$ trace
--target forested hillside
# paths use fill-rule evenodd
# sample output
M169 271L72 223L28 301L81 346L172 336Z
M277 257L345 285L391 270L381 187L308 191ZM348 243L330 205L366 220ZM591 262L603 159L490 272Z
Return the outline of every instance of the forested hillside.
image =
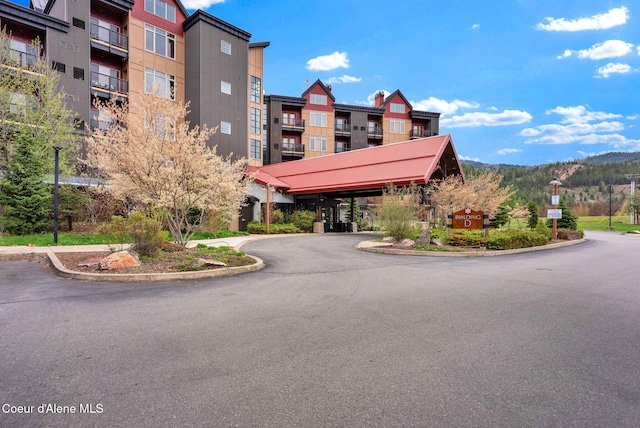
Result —
M613 209L614 213L620 209L630 194L632 176L636 175L636 183L640 182L640 153L610 153L596 156L577 161L531 166L491 165L462 161L466 176L471 176L483 169L497 170L503 177L503 184L511 184L516 191L515 198L518 203L526 205L533 200L540 208L550 203L552 187L549 183L556 175L562 182L559 193L567 205L578 215L606 215L609 210L610 190Z

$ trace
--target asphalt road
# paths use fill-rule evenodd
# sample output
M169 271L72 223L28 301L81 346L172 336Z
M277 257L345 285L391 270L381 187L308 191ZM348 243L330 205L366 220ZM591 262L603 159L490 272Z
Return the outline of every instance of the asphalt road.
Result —
M360 252L352 247L366 235L324 235L262 240L246 244L242 250L262 258L268 266L264 271L234 277L195 281L148 284L89 283L57 278L44 263L0 261L0 427L107 427L227 427L402 427L477 426L532 427L553 426L636 427L640 425L640 284L638 272L640 237L591 232L586 243L566 248L500 257L467 259L395 256Z

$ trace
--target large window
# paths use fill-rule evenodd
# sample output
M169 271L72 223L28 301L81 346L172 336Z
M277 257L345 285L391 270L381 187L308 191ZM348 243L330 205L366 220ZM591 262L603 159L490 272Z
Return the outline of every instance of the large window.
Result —
M251 108L251 119L250 132L253 134L261 134L261 110L256 108Z
M172 5L170 5L160 0L145 0L144 4L145 6L145 11L146 11L174 23L176 22L176 8Z
M261 79L257 77L253 76L251 76L251 91L250 96L251 102L260 103L261 101Z
M393 103L391 103L390 106L390 112L395 113L399 113L404 114L405 112L405 104Z
M319 151L326 151L327 149L327 137L323 136L310 136L310 150Z
M311 111L310 114L310 125L313 126L323 127L327 127L327 113L325 112Z
M252 139L251 140L251 158L256 159L261 159L262 148L260 140Z
M327 97L326 95L318 94L310 94L310 104L325 105L327 105Z
M405 132L405 122L401 120L390 120L390 132L393 133L400 134L404 134Z
M163 56L173 59L175 59L175 35L161 29L145 23L145 46L146 50L150 51Z
M145 93L153 93L157 96L174 100L175 98L175 76L156 70L149 68L145 68Z
M175 140L174 128L175 128L174 124L173 119L167 116L160 115L156 115L150 120L145 117L145 126L154 132L158 138L166 140Z

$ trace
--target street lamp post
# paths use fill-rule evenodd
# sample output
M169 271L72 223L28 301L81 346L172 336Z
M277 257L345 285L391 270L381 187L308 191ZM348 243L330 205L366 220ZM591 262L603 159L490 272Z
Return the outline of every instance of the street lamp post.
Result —
M555 211L558 206L559 202L559 198L558 187L562 184L558 178L554 177L552 181L548 184L553 185L553 189L552 204ZM557 219L555 216L552 220L552 235L553 239L557 239Z
M53 234L54 244L58 244L58 236L59 214L59 150L62 148L58 146L54 146L54 210L54 227Z

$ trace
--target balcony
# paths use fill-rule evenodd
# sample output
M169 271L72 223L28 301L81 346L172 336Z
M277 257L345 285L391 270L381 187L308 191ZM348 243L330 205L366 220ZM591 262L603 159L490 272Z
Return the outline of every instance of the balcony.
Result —
M383 135L383 128L379 126L368 126L367 129L367 134L368 138L373 139L382 139Z
M348 144L343 142L337 142L335 145L335 153L339 153L346 152L351 150Z
M91 23L90 28L91 46L98 49L126 58L128 55L128 36L118 31L101 26L95 23Z
M0 64L8 67L17 68L24 70L35 70L35 64L39 61L39 56L36 54L14 49L10 49L7 55L1 58L0 59Z
M91 73L91 87L95 94L95 95L110 98L116 97L122 100L127 97L129 92L128 82L129 81L105 74L93 71Z
M336 136L337 135L350 135L351 133L351 124L347 122L343 121L336 121L334 127Z
M283 130L299 132L304 132L305 128L305 123L304 119L296 118L282 118L282 128Z
M424 138L432 136L432 134L430 130L420 129L412 129L410 135L410 139L415 139Z
M282 143L282 157L288 159L293 159L291 158L298 159L303 158L305 153L305 145L301 144Z

